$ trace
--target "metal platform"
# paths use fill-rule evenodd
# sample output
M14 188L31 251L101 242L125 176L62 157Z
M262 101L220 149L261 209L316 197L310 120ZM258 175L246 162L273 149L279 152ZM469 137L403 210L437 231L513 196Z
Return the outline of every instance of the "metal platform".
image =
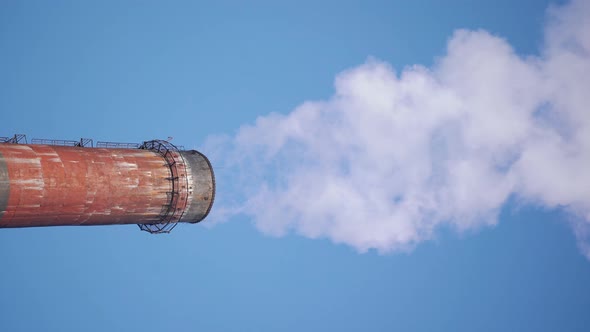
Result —
M157 224L138 224L140 229L151 233L168 233L176 226L178 221L181 219L186 207L188 198L188 181L186 165L179 149L168 141L160 140L145 141L139 148L153 151L158 153L163 156L166 161L167 165L170 169L171 176L167 178L171 183L172 190L167 193L169 200L169 204L163 206L160 216L161 222Z

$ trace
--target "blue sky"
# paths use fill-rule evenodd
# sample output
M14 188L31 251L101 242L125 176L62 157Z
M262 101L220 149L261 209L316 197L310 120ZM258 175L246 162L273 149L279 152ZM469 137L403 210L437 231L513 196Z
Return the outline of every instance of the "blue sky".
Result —
M210 218L197 225L180 225L170 235L152 236L132 226L7 229L0 231L0 331L125 331L129 330L222 331L330 330L351 331L487 331L510 330L537 331L587 331L590 325L590 264L579 247L571 225L583 225L559 198L541 195L527 181L521 190L509 191L507 200L493 209L499 215L492 224L440 222L432 234L409 241L393 240L364 247L364 239L327 230L310 229L306 218L295 216L293 223L275 232L273 221L280 225L285 216L255 214L249 209L268 205L247 205L246 213L225 215L222 195ZM538 56L546 51L544 36L548 1L499 1L416 1L411 4L394 1L255 3L226 2L70 1L5 1L0 4L0 134L26 133L29 138L76 139L86 137L108 141L134 142L174 136L173 142L192 148L202 147L212 135L224 135L243 143L243 127L258 135L266 128L255 123L272 112L287 118L304 101L329 101L335 93L335 79L351 68L360 68L371 57L399 72L415 63L434 69L446 58L448 45L456 29L487 30L492 36L473 34L472 42L483 40L501 48L494 36L500 36L520 57ZM220 194L233 197L233 167L217 169ZM449 59L446 71L431 69L437 79L455 68ZM273 166L268 171L278 182L285 181ZM338 218L333 224L348 225L357 220ZM482 58L482 67L491 67L492 58ZM449 211L451 219L463 214ZM308 170L293 164L298 173Z

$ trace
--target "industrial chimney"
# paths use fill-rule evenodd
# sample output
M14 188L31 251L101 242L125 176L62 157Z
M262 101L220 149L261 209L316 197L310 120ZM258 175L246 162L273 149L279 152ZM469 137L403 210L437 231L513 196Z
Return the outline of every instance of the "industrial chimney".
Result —
M180 222L197 223L207 216L212 206L215 192L215 181L212 167L208 159L198 151L183 149L163 140L146 141L142 144L128 143L97 142L96 147L89 138L77 141L34 139L28 144L24 135L16 135L11 138L0 138L0 228L72 225L93 225L138 224L140 229L153 233L168 233Z

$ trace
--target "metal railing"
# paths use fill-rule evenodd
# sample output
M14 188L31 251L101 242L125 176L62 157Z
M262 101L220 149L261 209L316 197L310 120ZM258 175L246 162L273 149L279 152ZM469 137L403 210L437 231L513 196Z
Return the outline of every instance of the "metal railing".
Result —
M140 149L145 143L114 142L104 141L97 141L95 146L93 139L87 138L82 138L78 141L74 140L46 139L44 138L33 138L30 144L41 145L68 146L75 147L85 147L108 148L138 149ZM28 144L27 141L26 135L22 134L17 134L11 137L0 137L0 143L24 144ZM183 145L179 145L174 147L180 151L184 151L185 149ZM160 141L163 142L170 142L166 141Z
M96 147L99 148L119 148L136 149L140 148L141 145L138 143L133 143L113 142L97 141L96 143Z
M93 139L82 138L79 141L69 140L43 139L33 139L31 140L31 144L49 145L60 146L83 147L93 147Z
M12 137L0 137L0 143L20 144L27 144L27 142L26 135L22 134L16 134Z

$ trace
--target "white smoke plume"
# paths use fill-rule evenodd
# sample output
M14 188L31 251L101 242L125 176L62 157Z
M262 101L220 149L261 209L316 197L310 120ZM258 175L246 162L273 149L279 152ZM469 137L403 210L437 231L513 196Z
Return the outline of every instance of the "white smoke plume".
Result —
M337 75L334 94L329 100L306 102L288 114L272 114L258 118L254 124L241 127L236 135L211 137L204 149L223 174L215 213L222 221L237 213L250 216L261 231L275 235L293 231L309 238L328 238L337 243L344 243L363 251L374 249L383 252L406 250L433 236L438 228L447 225L460 231L496 224L500 209L509 197L548 208L563 208L571 212L571 222L584 254L590 258L590 113L590 1L574 1L567 6L549 8L544 47L537 56L519 56L505 40L484 31L457 30L449 40L446 54L431 68L411 66L398 73L386 63L374 59Z

